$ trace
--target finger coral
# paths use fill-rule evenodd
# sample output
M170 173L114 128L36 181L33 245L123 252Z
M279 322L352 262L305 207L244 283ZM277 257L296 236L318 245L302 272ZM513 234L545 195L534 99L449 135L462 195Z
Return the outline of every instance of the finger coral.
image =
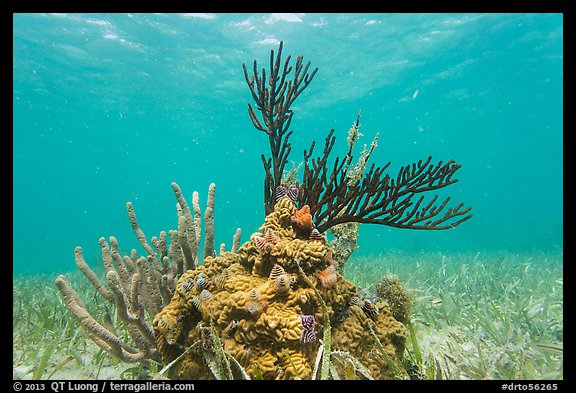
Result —
M201 239L201 213L197 192L193 193L192 212L177 183L171 183L177 201L178 229L160 233L159 237L153 236L149 241L139 225L133 204L128 201L126 208L131 227L146 255L140 257L134 248L129 255L121 256L116 238L110 237L108 242L103 236L99 241L106 281L101 280L85 261L82 248L77 246L74 252L77 267L93 285L97 292L111 307L117 315L115 327L113 323L99 323L88 311L78 295L63 275L58 276L55 283L66 308L99 347L116 358L126 362L148 362L161 360L151 326L151 321L169 302L175 292L186 298L191 293L190 304L203 309L211 300L211 284L208 274L189 277L176 281L186 270L195 268L200 260L198 246ZM172 346L186 328L187 318L177 310L164 314L157 322L167 334L162 345ZM213 216L215 187L212 183L209 188L205 219L204 253L213 256L214 230ZM241 232L238 228L233 239L233 251L240 240ZM128 332L129 337L117 333L116 328L123 325Z
M320 339L327 328L331 333L333 350L346 352L357 358L372 374L373 378L389 379L394 377L390 359L400 368L406 336L406 327L394 319L386 303L375 305L362 299L356 288L330 265L330 250L326 242L299 238L293 224L298 210L291 198L281 197L259 230L234 253L206 257L202 265L183 273L178 282L171 301L154 319L153 331L163 363L167 364L182 356L168 371L168 377L175 379L199 379L220 377L204 359L210 351L216 351L217 345L207 345L205 327L212 326L222 344L222 350L237 361L251 378L276 379L311 379L314 373L314 364L322 343ZM374 333L382 344L388 356L375 352L376 344L368 324L372 324ZM256 239L270 239L266 252L262 252ZM238 369L231 367L234 378L242 378ZM327 320L320 302L326 305Z

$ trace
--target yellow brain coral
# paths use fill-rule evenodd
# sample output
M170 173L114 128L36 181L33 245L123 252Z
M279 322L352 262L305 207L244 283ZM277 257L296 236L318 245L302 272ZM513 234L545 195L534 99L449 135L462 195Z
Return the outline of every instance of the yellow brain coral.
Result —
M300 229L295 231L297 208L287 196L276 202L275 210L266 217L264 224L236 253L225 253L217 257L207 257L202 265L180 276L172 301L154 319L153 328L158 347L166 364L181 356L169 370L169 377L176 379L199 379L214 378L214 367L218 345L222 346L223 352L233 357L252 378L277 379L311 379L322 336L324 315L313 284L325 303L330 320L333 351L346 352L360 361L370 372L373 379L393 378L392 360L400 369L406 336L406 328L393 317L386 303L372 305L360 297L355 286L336 271L326 270L331 264L330 250L325 241L315 234L308 240ZM239 367L230 366L230 370L235 378L242 378ZM334 362L334 369L343 372L344 363ZM379 341L388 356L382 354L375 340ZM306 276L299 275L299 266Z

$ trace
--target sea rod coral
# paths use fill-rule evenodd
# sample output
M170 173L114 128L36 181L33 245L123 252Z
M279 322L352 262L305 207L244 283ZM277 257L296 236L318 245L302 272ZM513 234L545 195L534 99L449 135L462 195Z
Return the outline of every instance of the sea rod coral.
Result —
M461 166L453 160L432 164L432 157L401 167L395 177L387 173L390 162L380 166L373 164L366 170L367 162L376 145L377 135L368 150L366 146L358 161L354 164L354 148L359 135L360 113L347 136L348 151L345 156L333 159L331 154L335 144L334 128L326 136L322 156L312 158L316 141L312 141L310 148L304 151L304 169L298 195L298 206L309 206L312 219L318 231L322 233L338 225L348 223L368 223L408 229L439 230L454 228L471 218L470 208L461 203L453 207L447 207L451 198L447 197L439 203L437 194L425 202L425 194L454 184L458 180L453 176ZM289 129L294 113L291 106L313 79L318 69L313 70L309 74L310 62L303 66L303 57L299 55L293 68L290 64L291 57L287 56L282 66L282 54L283 45L281 41L276 54L272 49L270 56L270 70L259 69L255 59L251 76L247 66L243 64L245 78L260 115L258 116L253 106L248 104L249 116L256 129L267 134L270 147L271 158L262 157L265 172L264 183L264 203L267 214L273 209L277 191L282 184L284 169L291 151L289 139L293 132ZM342 258L336 254L336 260L345 261L356 246L355 226L350 226L345 230L333 230L333 234L346 236L338 247L346 251Z
M178 230L162 231L158 237L152 237L149 244L146 236L138 224L133 205L129 201L126 207L132 229L146 252L147 256L139 256L136 250L132 250L130 255L121 256L116 237L110 237L109 244L103 236L100 240L106 282L102 282L84 260L82 247L76 247L75 252L76 265L93 285L101 297L113 307L119 320L125 324L133 343L123 341L116 332L112 316L107 313L103 322L99 322L88 312L81 299L62 274L57 278L56 283L66 307L96 344L112 355L126 362L138 362L161 361L161 357L157 350L151 324L152 319L167 305L174 294L176 282L183 272L196 267L203 256L214 256L214 229L213 220L215 185L210 184L205 215L204 251L202 256L199 251L201 235L201 214L198 193L194 192L192 200L193 212L189 206L176 182L171 185L177 201ZM233 238L232 250L236 250L240 242L241 232L239 228Z

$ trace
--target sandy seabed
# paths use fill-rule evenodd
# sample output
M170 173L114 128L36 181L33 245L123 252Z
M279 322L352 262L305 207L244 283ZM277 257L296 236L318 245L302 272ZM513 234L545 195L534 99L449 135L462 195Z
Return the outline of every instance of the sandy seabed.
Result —
M415 339L408 339L405 358L420 365L421 376L432 379L563 379L563 252L442 254L438 253L423 253L413 254L392 251L376 256L354 257L345 265L344 276L368 294L374 283L385 274L396 274L414 299L411 317ZM56 276L18 276L13 280L13 379L91 380L162 379L158 372L163 366L120 363L99 349L84 333L67 313L53 283ZM102 316L106 306L81 274L73 272L66 275L95 314Z

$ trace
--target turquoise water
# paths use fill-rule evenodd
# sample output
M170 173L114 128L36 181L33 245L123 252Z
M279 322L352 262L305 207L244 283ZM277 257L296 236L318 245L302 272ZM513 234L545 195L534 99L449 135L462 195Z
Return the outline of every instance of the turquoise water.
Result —
M133 202L141 226L148 237L177 227L175 200L169 183L177 181L189 201L193 191L199 191L203 207L210 182L216 183L216 244L230 243L237 226L243 228L243 241L260 226L264 218L262 153L268 154L267 137L251 125L246 106L252 99L243 77L242 63L266 65L271 51L283 39L284 54L301 55L320 71L294 106L292 162L300 162L312 139L322 143L327 132L334 127L340 151L344 150L347 131L362 109L361 143L369 144L376 133L380 133L379 145L370 161L382 165L391 160L390 174L395 175L399 167L433 155L433 161L454 159L463 166L456 174L460 182L445 189L454 202L471 206L474 218L451 231L419 231L367 225L361 226L358 255L367 255L389 250L455 252L499 251L520 252L556 251L563 248L562 143L563 16L559 14L15 14L13 21L13 265L15 274L75 270L73 249L82 245L87 261L94 264L99 254L98 238L116 236L122 249L140 248L127 220L125 202Z

